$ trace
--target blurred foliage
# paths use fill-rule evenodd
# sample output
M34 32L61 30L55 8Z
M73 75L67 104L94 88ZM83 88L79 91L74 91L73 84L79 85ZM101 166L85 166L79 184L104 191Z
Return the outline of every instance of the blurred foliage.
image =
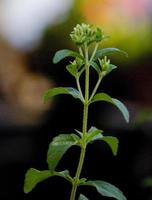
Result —
M135 121L136 125L141 125L145 123L150 122L152 121L152 108L143 108L142 110L141 108L137 114Z
M112 47L115 46L119 48L123 49L129 53L129 59L125 60L126 63L135 62L140 59L146 59L150 56L152 52L151 45L151 35L152 31L151 20L151 13L147 9L150 7L151 3L149 0L144 4L145 6L142 5L141 1L137 2L133 2L129 1L127 4L127 0L119 0L116 2L112 2L109 0L93 0L95 1L87 0L75 0L67 18L65 21L50 27L45 31L45 37L48 36L47 39L51 38L51 41L59 41L55 44L56 48L59 46L61 47L65 45L66 42L68 48L71 43L67 40L70 39L66 36L71 32L72 28L75 24L84 22L89 23L95 24L101 27L103 31L107 33L111 36L109 40L104 41L101 47L107 46L107 45ZM124 63L124 59L119 57L119 61L123 60ZM71 47L74 48L74 46Z
M152 189L152 177L148 177L143 181L143 185L146 187L151 187Z

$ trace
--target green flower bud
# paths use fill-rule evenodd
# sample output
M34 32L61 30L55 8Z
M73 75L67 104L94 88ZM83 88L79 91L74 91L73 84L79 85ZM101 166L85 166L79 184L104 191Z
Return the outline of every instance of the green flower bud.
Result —
M110 59L109 58L108 60L106 55L103 59L99 59L99 62L102 70L102 74L106 75L108 71L110 63Z
M76 25L70 35L70 36L73 41L74 42L78 45L83 45L85 43L88 45L94 42L100 42L103 38L103 34L100 28L94 28L93 26L86 24L82 23L81 25L79 24Z

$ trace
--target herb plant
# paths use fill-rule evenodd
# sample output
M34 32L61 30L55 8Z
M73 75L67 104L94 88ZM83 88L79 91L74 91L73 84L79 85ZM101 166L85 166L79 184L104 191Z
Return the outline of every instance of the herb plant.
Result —
M80 186L87 186L95 188L97 192L104 196L108 197L112 197L118 200L126 200L126 198L123 194L118 188L111 184L107 182L99 180L89 180L81 177L81 173L85 157L87 145L92 142L98 140L105 142L109 145L111 149L113 154L116 155L118 147L118 138L111 136L107 136L103 134L103 131L95 127L88 128L88 112L89 106L93 103L100 101L104 101L112 104L116 106L121 112L127 123L129 120L129 114L127 109L122 102L112 97L105 93L97 93L98 88L103 78L115 69L117 68L115 65L111 64L109 59L107 57L108 54L115 53L119 53L127 55L125 52L120 50L116 48L105 48L98 50L100 42L106 38L103 33L101 29L84 23L80 25L79 24L75 27L70 35L71 38L78 48L78 52L66 49L61 50L57 51L53 59L53 63L55 64L67 57L72 57L73 61L68 65L66 67L67 71L75 78L77 88L69 87L58 87L47 90L44 96L44 101L46 102L54 96L62 94L67 94L81 101L83 105L83 114L82 129L81 131L75 130L75 133L67 134L61 134L55 137L50 144L47 154L47 159L48 169L43 171L38 170L33 168L30 168L25 175L24 192L28 193L40 182L44 180L53 176L59 176L65 179L70 182L72 186L71 193L69 196L69 200L75 200L76 196L77 188ZM81 151L79 161L77 168L76 173L74 177L71 176L68 170L61 171L57 171L56 168L60 160L67 150L74 145L80 146ZM91 68L96 71L98 75L98 79L92 91L90 91L90 70ZM77 198L80 200L86 200L89 199L82 194ZM82 84L83 78L80 82L80 79L84 73L84 92L82 89Z

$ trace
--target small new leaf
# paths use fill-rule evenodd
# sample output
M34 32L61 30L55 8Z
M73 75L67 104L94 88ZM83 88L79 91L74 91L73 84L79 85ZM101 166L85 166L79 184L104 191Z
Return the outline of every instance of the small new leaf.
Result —
M82 194L81 193L78 200L89 200L87 197Z
M112 152L115 156L117 155L118 145L119 142L117 138L112 136L104 136L102 135L103 131L98 129L95 127L91 127L88 132L86 140L88 143L91 142L98 140L101 140L107 143L110 147L112 151Z
M120 110L124 117L127 123L129 122L129 113L126 107L123 103L116 99L112 98L108 95L105 93L99 93L95 95L92 100L91 103L99 101L105 101L113 104L114 105Z
M67 71L73 76L76 77L78 72L77 67L77 66L73 64L70 64L66 66Z
M127 200L123 193L116 187L113 185L107 182L98 180L94 180L96 181L89 181L83 185L85 185L92 186L96 188L97 192L102 195L107 197L111 197L116 199L119 200Z
M125 52L117 48L103 48L105 49L101 49L96 52L94 60L98 60L97 59L105 56L113 53L119 53L127 57L128 57L128 54Z
M53 59L53 63L56 64L62 60L63 59L67 57L72 57L76 58L77 57L82 59L83 61L83 57L78 53L74 51L66 49L62 49L62 50L57 51L54 56Z
M37 170L33 168L30 168L27 172L25 176L24 187L24 192L27 193L28 193L33 190L34 187L40 182L52 176L53 176L55 175L48 170L42 171Z
M98 129L95 127L91 127L88 132L86 141L88 142L88 143L102 138L103 137L102 134L103 131Z
M77 135L73 134L61 134L54 138L52 142L50 143L47 155L47 160L48 166L51 172L55 171L55 169L59 162L62 157L69 148L74 145L78 145L79 141L80 138Z
M58 87L56 88L48 89L45 93L43 97L45 104L51 97L62 94L67 94L73 96L75 98L77 98L81 100L81 96L79 92L79 91L74 88L70 87Z

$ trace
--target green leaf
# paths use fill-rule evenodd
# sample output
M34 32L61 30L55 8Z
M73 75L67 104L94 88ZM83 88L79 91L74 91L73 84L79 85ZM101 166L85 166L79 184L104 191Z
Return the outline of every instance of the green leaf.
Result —
M81 193L78 200L90 200L82 194Z
M72 181L70 179L69 171L67 170L59 172L51 172L48 170L40 171L36 169L32 168L30 168L27 172L25 176L24 185L24 193L28 193L32 191L38 183L39 183L48 178L55 176L59 176L64 178L68 180L68 181Z
M51 98L51 97L62 94L67 94L73 96L75 98L77 98L81 100L81 96L79 92L79 91L74 88L70 87L56 87L58 88L53 88L46 91L43 98L45 103L46 102Z
M86 139L88 143L91 142L95 141L96 140L102 140L107 143L110 147L112 151L113 154L116 155L117 155L118 145L118 139L116 137L110 136L103 136L102 133L103 131L98 129L95 127L91 127L88 132L87 137L87 139Z
M30 168L27 172L25 176L24 187L24 191L25 193L29 193L38 183L52 176L53 176L55 175L48 170L42 171L37 170L33 168Z
M65 153L70 147L74 145L78 145L80 139L77 135L73 134L61 134L54 138L52 142L50 143L47 155L47 160L48 166L51 172L53 172L58 164L60 160Z
M67 180L71 182L72 182L72 177L70 175L68 170L63 170L65 171L58 172L54 171L54 176L59 176L66 179Z
M98 74L101 72L100 68L96 62L92 61L91 60L90 66L94 68L96 70Z
M79 182L78 185L82 185L88 180L85 178L81 178L80 180L79 178Z
M53 59L53 63L55 64L59 62L63 59L67 57L72 57L76 58L77 57L83 59L83 57L78 53L74 51L66 49L62 49L62 50L57 51L54 56Z
M108 74L113 70L117 68L118 67L112 64L110 64L108 65L107 74Z
M106 142L110 147L112 151L112 153L116 156L117 155L118 147L119 142L117 138L112 136L104 136L100 139Z
M125 55L127 58L128 56L129 55L125 52L117 48L106 48L99 50L96 52L94 60L99 59L97 58L103 57L109 54L115 53L119 53Z
M66 66L67 71L73 76L76 77L78 72L77 67L77 66L73 64L70 64Z
M102 134L103 131L98 129L95 127L91 127L88 132L87 137L87 141L88 143L102 138L103 137Z
M112 98L108 95L105 93L99 93L95 95L92 100L91 103L99 101L105 101L113 104L114 105L120 110L124 117L127 123L128 121L129 123L129 113L126 107L123 103L116 99Z
M123 193L116 187L113 185L107 182L97 180L95 181L89 181L83 185L86 185L95 187L98 192L99 193L104 196L108 197L112 197L118 200L127 200Z

